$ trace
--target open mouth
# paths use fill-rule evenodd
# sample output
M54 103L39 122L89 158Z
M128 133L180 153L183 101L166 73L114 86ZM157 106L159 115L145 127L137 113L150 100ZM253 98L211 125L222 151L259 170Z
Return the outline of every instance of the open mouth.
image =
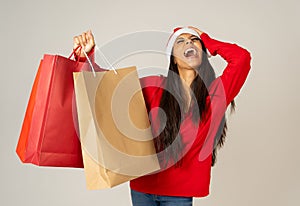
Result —
M198 55L197 54L197 50L194 48L189 48L185 50L184 55L186 57L190 57Z

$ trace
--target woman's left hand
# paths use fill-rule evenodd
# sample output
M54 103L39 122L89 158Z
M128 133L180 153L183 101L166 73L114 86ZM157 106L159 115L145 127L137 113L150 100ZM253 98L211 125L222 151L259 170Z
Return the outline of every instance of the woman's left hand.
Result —
M200 36L203 32L204 34L204 32L195 27L191 26L188 26L188 28L195 30L199 35Z

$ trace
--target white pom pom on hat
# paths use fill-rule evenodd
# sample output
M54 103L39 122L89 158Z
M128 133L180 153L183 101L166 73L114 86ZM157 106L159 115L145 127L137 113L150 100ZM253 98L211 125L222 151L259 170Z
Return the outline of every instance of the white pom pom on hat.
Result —
M168 61L170 60L170 57L172 53L173 46L177 37L181 35L182 34L186 33L191 34L201 39L198 33L194 30L190 28L186 27L178 27L174 29L173 32L169 38L166 49L166 53ZM208 57L210 56L208 53Z

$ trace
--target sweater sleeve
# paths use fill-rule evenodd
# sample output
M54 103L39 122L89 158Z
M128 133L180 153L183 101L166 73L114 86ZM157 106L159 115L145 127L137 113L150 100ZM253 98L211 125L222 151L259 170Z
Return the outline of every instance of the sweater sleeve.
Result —
M158 106L159 104L158 102L154 102L161 98L157 98L157 94L159 96L161 96L162 93L163 81L164 78L161 76L147 76L149 77L144 77L140 79L140 83L141 85L144 98L145 102L148 112L150 111L153 106L153 105Z
M232 101L239 92L244 83L245 82L251 66L250 65L251 58L250 53L246 50L235 44L227 43L212 39L206 33L202 33L200 37L201 37L206 48L209 50L210 54L214 56L218 54L228 63L225 69L220 77L214 81L219 83L216 84L220 85L220 78L226 97L226 101L227 105ZM213 82L210 89L213 89L215 83Z

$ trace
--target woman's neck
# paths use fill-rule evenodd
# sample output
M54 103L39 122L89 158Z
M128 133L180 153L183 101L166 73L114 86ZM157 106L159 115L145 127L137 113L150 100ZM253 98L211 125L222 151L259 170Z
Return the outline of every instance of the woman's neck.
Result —
M190 107L191 101L190 87L194 79L195 79L196 73L194 69L186 69L178 68L179 74L181 79L183 83L183 87L185 94L185 112L189 112L188 111Z
M184 69L178 68L179 74L181 78L182 79L183 79L186 84L190 87L190 86L194 79L196 75L196 73L194 69Z

